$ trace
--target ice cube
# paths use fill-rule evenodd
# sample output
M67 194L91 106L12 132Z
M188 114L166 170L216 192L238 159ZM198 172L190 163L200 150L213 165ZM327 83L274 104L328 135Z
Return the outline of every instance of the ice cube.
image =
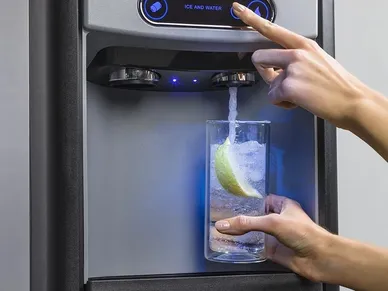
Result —
M257 169L254 171L250 171L248 174L248 179L252 181L253 182L258 182L264 178L264 174L263 171L257 170Z
M258 151L260 147L259 143L256 141L249 141L240 144L236 144L234 148L236 154L247 154Z

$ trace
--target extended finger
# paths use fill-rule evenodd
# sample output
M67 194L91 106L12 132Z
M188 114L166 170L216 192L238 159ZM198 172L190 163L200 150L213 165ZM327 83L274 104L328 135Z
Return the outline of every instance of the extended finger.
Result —
M240 18L243 22L252 27L264 36L269 39L285 48L301 48L305 46L308 40L304 37L288 30L273 23L257 15L251 10L244 6L240 4L235 2L233 5L233 9L236 16Z
M252 62L255 66L261 66L264 68L277 68L284 69L288 67L289 65L297 60L296 56L297 52L296 50L274 49L264 49L262 50L258 50L253 53L251 58Z
M264 68L279 68L284 69L288 67L292 63L296 61L296 50L274 49L264 49L262 50L258 50L253 53L251 58L252 62L255 66L255 67L260 66Z
M251 231L261 231L273 235L274 231L278 229L282 219L279 215L275 214L270 214L268 215L259 217L243 216L234 217L229 219L216 222L215 226L218 231L222 233L234 235L241 235Z

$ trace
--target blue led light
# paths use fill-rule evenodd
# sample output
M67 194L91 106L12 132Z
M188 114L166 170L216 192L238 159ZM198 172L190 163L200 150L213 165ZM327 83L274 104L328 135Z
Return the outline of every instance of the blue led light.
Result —
M158 11L162 8L162 4L158 1L151 5L151 8L150 8L153 13L157 12Z
M156 21L163 19L167 14L168 12L168 5L166 0L161 0L157 1L153 0L145 0L143 6L144 12L149 19ZM160 9L164 9L162 8L164 2L165 9L164 13L159 17L155 17L151 16L151 15L147 8L147 4L149 1L153 1L153 2L150 8L152 13L157 13Z
M172 79L173 83L176 83L178 81L176 80L178 79L174 78Z
M266 10L266 14L265 16L261 15L258 16L265 18L265 20L266 18L267 20L270 15L270 13L269 9L268 4L263 1L259 0L254 0L250 2L247 7L248 7L250 10L252 5L257 4L259 5L255 10L254 12L256 12L256 10L260 11L259 10L260 5L263 5L264 6Z
M194 79L193 82L196 83L199 81L196 79Z

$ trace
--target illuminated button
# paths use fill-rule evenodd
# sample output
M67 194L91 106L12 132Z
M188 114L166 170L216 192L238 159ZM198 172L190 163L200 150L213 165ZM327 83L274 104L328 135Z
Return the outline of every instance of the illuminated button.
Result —
M271 20L271 12L269 4L264 1L258 0L254 0L249 3L248 8L255 12L257 15L268 20Z
M145 0L144 3L143 8L145 13L148 18L154 21L162 20L167 14L168 12L168 7L167 0Z

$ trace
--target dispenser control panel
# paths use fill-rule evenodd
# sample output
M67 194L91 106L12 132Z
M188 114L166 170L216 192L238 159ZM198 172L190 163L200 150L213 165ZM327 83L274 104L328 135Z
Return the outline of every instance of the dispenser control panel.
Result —
M239 29L248 27L233 13L232 5L235 0L147 0L139 0L139 12L143 19L153 25L162 26L204 27L225 28L232 29ZM243 4L260 16L270 21L274 21L276 14L275 7L271 0L240 0L239 2Z
M111 46L128 46L178 50L222 52L253 52L259 47L278 47L266 38L249 27L239 19L233 12L232 5L235 0L84 0L83 15L84 29L88 32L87 37L96 46L87 54L91 57L103 48ZM240 3L246 6L258 15L307 38L314 39L318 36L318 0L239 0Z

